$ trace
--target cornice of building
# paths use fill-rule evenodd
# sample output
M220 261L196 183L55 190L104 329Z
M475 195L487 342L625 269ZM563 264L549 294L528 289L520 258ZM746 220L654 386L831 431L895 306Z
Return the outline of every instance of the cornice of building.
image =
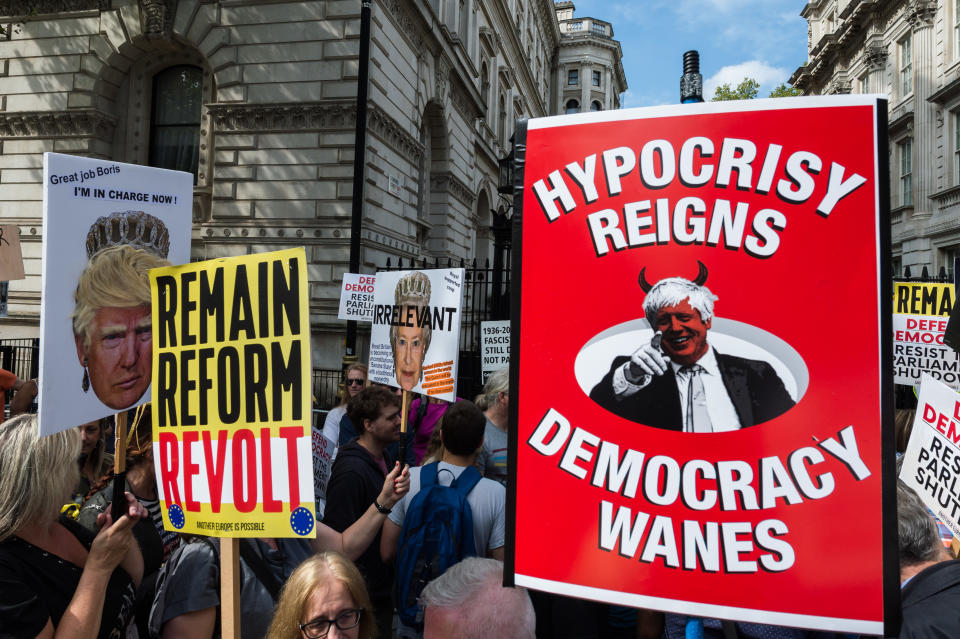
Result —
M117 122L115 118L95 110L76 110L78 111L40 112L0 112L0 139L19 138L45 138L92 137L108 140L112 138Z
M11 18L22 18L69 12L74 12L96 10L108 10L112 8L112 0L0 0L0 16Z

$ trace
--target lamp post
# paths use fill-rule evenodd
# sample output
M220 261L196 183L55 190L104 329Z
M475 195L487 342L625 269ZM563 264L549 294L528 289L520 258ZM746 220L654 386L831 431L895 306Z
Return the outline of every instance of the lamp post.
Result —
M362 0L359 57L353 180L349 272L359 273L360 261L365 163L369 61L371 21L371 0ZM357 336L357 320L348 320L343 368L357 360L356 346Z

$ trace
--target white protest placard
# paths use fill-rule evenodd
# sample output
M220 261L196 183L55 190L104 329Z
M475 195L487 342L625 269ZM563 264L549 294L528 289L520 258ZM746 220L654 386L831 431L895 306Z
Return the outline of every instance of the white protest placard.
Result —
M149 268L189 262L192 218L193 176L189 173L45 152L44 157L41 322L40 327L39 423L41 435L51 434L149 401L150 397L152 339L151 332Z
M376 277L372 275L344 273L343 278L338 316L338 319L368 322L372 321L373 313L374 291Z
M490 374L497 370L509 367L510 359L510 320L481 321L481 370L484 384Z
M337 448L337 444L322 434L322 428L313 427L312 432L312 450L314 473L314 487L316 506L317 519L322 519L325 509L327 487L330 477L335 453Z
M955 491L960 480L960 443L960 394L924 372L921 381L917 408L909 442L905 452L899 477L918 494L926 506L949 527L955 537L960 537L960 495Z
M463 292L464 268L377 272L369 358L369 377L371 381L425 394L451 402L455 402Z

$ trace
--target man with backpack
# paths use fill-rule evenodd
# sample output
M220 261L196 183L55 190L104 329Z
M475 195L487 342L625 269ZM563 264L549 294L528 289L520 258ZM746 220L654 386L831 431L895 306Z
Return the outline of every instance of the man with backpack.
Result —
M401 636L415 636L422 627L422 615L418 612L417 600L425 585L466 556L487 556L503 561L505 539L505 488L495 481L481 477L473 465L482 445L486 421L483 414L471 401L461 401L449 407L439 425L444 452L441 460L410 471L410 490L394 508L384 523L380 551L385 562L397 556L394 602L401 621Z

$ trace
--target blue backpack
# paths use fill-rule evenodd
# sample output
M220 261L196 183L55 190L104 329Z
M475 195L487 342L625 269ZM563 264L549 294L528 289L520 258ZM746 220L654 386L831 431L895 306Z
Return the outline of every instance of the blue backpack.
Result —
M420 489L407 508L398 544L394 602L400 618L406 625L423 630L423 616L418 605L418 598L428 583L445 572L447 568L466 557L476 555L471 507L467 501L467 496L482 477L474 466L468 466L448 487L438 483L438 461L422 466L420 473Z

